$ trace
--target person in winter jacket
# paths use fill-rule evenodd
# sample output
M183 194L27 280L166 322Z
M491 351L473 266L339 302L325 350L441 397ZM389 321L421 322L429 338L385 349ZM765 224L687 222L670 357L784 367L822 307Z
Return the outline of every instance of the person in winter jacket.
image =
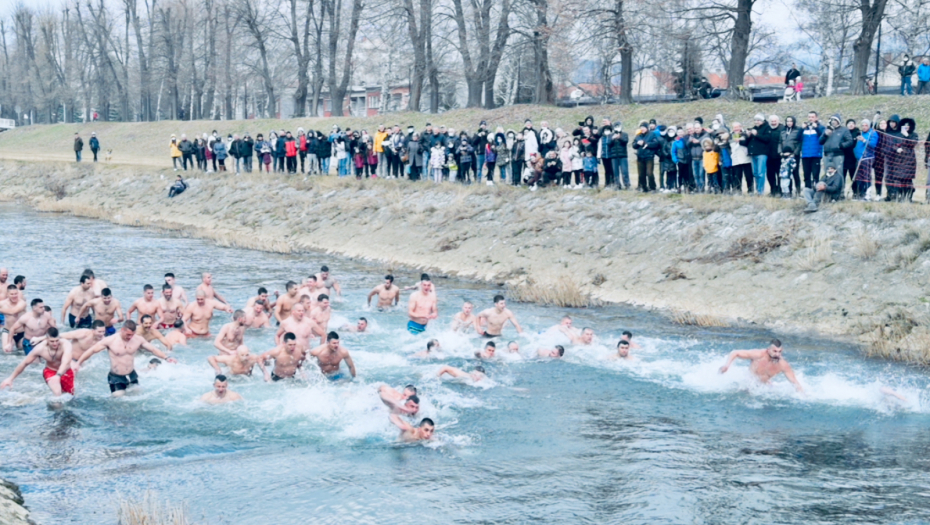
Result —
M182 193L189 187L180 174L178 174L175 181L169 189L168 197L172 198Z
M81 162L81 157L84 146L83 138L80 137L79 133L75 133L74 138L74 146L73 146L76 157L76 162Z
M676 163L677 177L678 186L677 191L687 190L693 192L695 188L693 179L690 175L691 169L691 151L688 142L688 134L685 127L681 127L676 130L676 137L671 147L671 151L672 161Z
M622 122L618 121L614 123L612 130L612 136L608 146L615 179L617 188L628 190L631 188L630 184L628 160L628 145L629 139L628 134L622 131Z
M409 176L410 180L415 181L420 180L420 175L423 169L423 148L419 133L414 132L409 140L406 144L405 154L407 155L409 168L410 168Z
M299 127L297 131L297 135L295 139L298 155L300 167L300 173L306 173L305 168L306 158L308 151L308 146L306 134L303 128Z
M917 67L918 86L917 93L918 95L925 94L930 94L930 59L924 57L921 62L920 66Z
M799 173L800 155L801 131L798 127L795 117L788 116L779 138L778 149L778 153L781 158L782 167L789 163L792 166L788 174L790 178L789 183L789 192L785 193L783 188L783 196L800 195L800 177ZM780 170L780 181L783 177L782 170ZM783 186L782 182L779 186Z
M852 141L847 147L843 148L843 154L844 158L843 165L843 172L844 177L849 176L850 184L854 183L855 178L855 174L857 170L857 159L855 155L855 148L858 143L858 139L860 132L855 119L848 119L845 124L846 129L849 131Z
M833 115L820 138L820 143L823 147L823 168L833 165L840 174L843 175L844 153L845 149L853 146L854 142L848 130L843 124L839 115Z
M912 78L917 69L914 63L908 54L903 54L903 63L899 66L898 71L901 78L901 96L913 95Z
M194 140L194 157L196 161L198 169L204 172L207 170L207 165L205 155L206 141L198 138Z
M811 188L813 183L819 180L821 165L823 154L823 147L820 139L826 129L819 121L818 113L812 110L808 115L808 121L801 131L800 148L801 163L804 171L804 187Z
M285 159L286 169L289 174L295 174L297 171L297 144L293 136L290 131L287 131L285 135Z
M462 131L457 141L456 154L459 176L461 182L470 184L472 181L471 177L472 171L472 164L474 160L474 149L465 131Z
M186 134L181 134L181 140L178 147L182 155L182 162L183 170L187 172L189 162L193 168L194 145L187 138ZM92 137L92 148L93 146L93 139ZM96 152L95 154L95 163L96 161Z
M644 192L655 191L656 188L654 170L654 160L660 147L658 138L654 132L650 131L647 122L642 122L636 134L633 139L633 147L636 151L637 159L637 167L639 182L639 191Z
M182 156L177 139L175 135L171 135L169 146L169 152L172 160L174 171L178 171L179 160ZM80 146L83 147L83 144ZM77 159L80 161L80 158Z
M259 157L259 171L261 171L261 166L264 165L266 173L270 173L273 160L273 150L270 142L264 140L263 134L259 133L256 138L254 148Z
M677 130L673 126L666 129L659 138L660 147L658 153L660 164L660 174L659 187L664 193L678 188L677 175L677 163L673 160L672 151L673 145L677 138Z
M501 183L508 183L510 179L511 161L512 163L511 149L512 145L508 145L507 135L505 135L502 128L498 128L493 140L492 146L494 150L497 165L499 173L499 179ZM512 130L508 133L513 133Z
M385 157L384 142L389 138L389 133L385 130L385 126L383 124L378 126L378 129L374 136L374 150L377 155L378 159L377 163L379 171L377 173L380 178L386 176L387 164Z
M322 175L330 175L330 166L333 153L333 144L319 131L317 131L317 136L318 150L317 154L320 160L320 171Z
M584 169L584 159L582 151L580 148L581 143L580 139L576 137L572 142L570 158L571 166L571 170L574 176L574 189L580 189L584 187L584 177L583 173Z
M871 125L871 121L867 119L863 119L860 123L859 134L856 140L853 152L856 160L856 170L852 185L853 198L857 200L864 200L867 192L872 180L872 169L874 165L876 147L878 146L879 134Z
M843 199L843 174L836 170L836 166L832 165L827 166L826 173L813 188L804 188L804 198L807 202L807 207L804 211L808 213L812 213L818 210L820 203L824 201L831 202Z
M753 193L755 184L752 174L751 158L748 151L749 135L743 130L742 125L738 122L732 122L732 131L729 135L729 147L732 165L732 173L735 186L733 189L736 193L741 193L744 180L748 193Z
M250 174L252 171L252 159L254 144L253 140L248 132L246 132L240 141L239 148L239 156L242 161L245 172Z
M767 157L769 150L769 145L772 140L771 128L768 125L764 116L760 113L755 115L754 120L754 127L748 130L747 134L749 138L747 144L752 166L753 177L755 182L755 193L761 195L765 192L765 187L767 168Z
M284 173L286 168L287 139L285 131L281 130L274 143L275 163L274 167L276 172Z
M702 145L703 150L702 159L702 165L704 169L708 190L714 193L718 193L722 191L723 185L720 169L720 152L714 141L710 136L703 140Z
M698 192L704 192L705 180L703 168L703 152L702 141L709 136L705 131L702 123L695 121L687 127L689 132L688 137L688 143L691 150L691 175L695 182Z
M589 150L584 151L583 165L582 163L585 183L587 187L592 188L596 187L598 164L593 152Z
M227 147L226 143L221 140L217 140L214 144L214 152L215 156L218 166L219 171L226 172L226 166L225 162L228 155Z
M897 114L890 119L889 123L896 122L895 131L889 132L888 157L888 171L885 182L887 190L886 200L890 201L894 200L909 202L912 198L914 191L913 181L916 175L917 163L915 149L919 142L915 121L910 118L896 120Z
M525 161L529 163L531 155L540 153L540 138L538 132L534 129L532 120L528 119L524 122L524 127L521 133L523 137L524 147Z
M443 169L446 163L446 158L445 151L441 143L436 142L431 149L429 161L430 176L434 182L439 183L443 181Z
M766 127L770 135L770 139L768 146L766 165L766 178L769 184L770 192L773 197L778 197L781 193L781 186L779 182L779 177L781 162L781 157L778 150L782 130L784 126L780 124L780 118L776 115L770 115Z
M561 179L562 171L562 167L558 152L553 149L546 154L543 166L543 178L542 183L543 187L551 185L557 185Z
M91 137L89 141L89 145L93 155L93 162L97 163L98 159L98 153L100 149L100 145L95 132L91 132ZM186 162L185 164L185 171L186 169Z
M561 167L561 185L566 188L570 186L571 175L572 171L572 142L566 138L562 140L562 146L558 154Z
M238 134L235 134L227 144L228 155L234 159L235 172L239 175L241 166L244 162L240 155L241 143Z
M742 183L735 178L732 160L732 154L729 141L729 130L725 126L715 131L712 135L713 140L719 154L719 164L722 181L722 191L728 194L742 193Z
M526 165L525 146L524 135L521 133L514 133L512 138L513 142L511 148L511 185L516 186L521 185L523 179L524 171ZM508 141L511 140L510 135L513 131L508 134Z

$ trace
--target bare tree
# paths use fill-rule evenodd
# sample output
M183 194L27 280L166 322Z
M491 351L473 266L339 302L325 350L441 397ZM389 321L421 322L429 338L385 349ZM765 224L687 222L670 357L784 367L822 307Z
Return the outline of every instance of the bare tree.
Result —
M887 0L859 0L859 9L862 17L860 33L853 45L854 55L852 77L852 94L863 94L864 83L859 80L867 74L868 64L871 54L873 40L884 16Z
M273 118L276 114L275 84L271 71L268 58L268 35L269 29L265 15L260 11L256 0L242 0L241 7L242 19L252 37L260 55L260 67L259 71L264 84L265 94L267 100L264 106L266 118Z
M363 4L362 0L352 0L352 5L349 26L344 36L340 31L342 11L342 0L321 0L329 3L328 11L329 33L329 65L328 84L333 116L344 116L344 103L352 72L352 58ZM337 68L339 43L340 39L345 39L345 48L341 73L337 78Z
M479 107L483 105L488 108L494 108L494 82L511 29L509 23L511 8L511 0L500 0L499 10L492 44L492 9L495 4L495 0L472 0L472 25L474 29L474 44L479 52L475 60L471 53L464 8L461 0L453 0L454 16L458 32L459 48L462 57L466 82L468 89L468 98L467 107ZM547 0L537 0L545 6Z

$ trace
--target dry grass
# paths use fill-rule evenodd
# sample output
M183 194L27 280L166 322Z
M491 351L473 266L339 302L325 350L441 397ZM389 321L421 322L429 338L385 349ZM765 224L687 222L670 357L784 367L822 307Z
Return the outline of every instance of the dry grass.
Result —
M727 250L691 259L686 259L685 262L714 263L720 263L742 259L748 259L756 263L761 262L765 255L789 243L792 235L792 229L788 228L782 231L772 232L760 231L737 239Z
M669 316L674 323L688 326L711 327L727 327L731 325L727 320L721 317L707 314L698 314L688 311L675 309L670 312Z
M187 517L184 507L173 505L169 502L160 502L151 491L147 491L141 500L129 499L120 497L118 503L118 525L188 525L192 523Z
M853 234L852 250L853 254L860 259L865 260L871 260L876 256L880 247L878 242L863 228Z
M806 239L802 252L798 254L797 267L803 271L815 271L819 269L823 266L832 262L832 239L829 233L821 230Z
M579 283L569 276L564 275L552 281L544 283L537 283L531 278L520 284L508 285L507 294L509 299L520 302L530 302L545 305L551 305L563 307L593 307L600 306L602 302L592 297L590 293L584 292Z
M930 330L927 326L930 320L927 316L915 316L911 313L902 310L888 316L886 320L869 331L866 338L868 343L865 350L867 356L918 363L926 365L930 364Z

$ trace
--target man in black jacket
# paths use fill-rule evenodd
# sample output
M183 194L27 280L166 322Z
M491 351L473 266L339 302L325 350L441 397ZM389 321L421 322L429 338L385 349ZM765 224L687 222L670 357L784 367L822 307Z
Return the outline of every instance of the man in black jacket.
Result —
M254 147L254 142L247 131L239 142L239 156L242 161L245 172L250 174L252 171L252 154Z
M193 162L192 158L194 149L193 143L187 139L186 133L181 135L181 140L179 144L179 149L182 154L182 164L184 171L188 171L188 163L190 163L193 168Z
M800 71L797 68L795 63L792 63L790 68L787 73L785 79L785 85L788 86L792 80L798 79L801 75Z
M776 115L770 115L767 125L770 133L770 141L768 144L768 149L766 165L766 178L769 184L771 196L781 196L781 189L779 175L781 164L781 158L779 150L780 139L784 126L780 124L780 118Z
M612 129L612 136L609 147L610 149L610 157L618 189L630 190L630 185L628 161L628 145L629 139L628 134L622 131L622 122L616 121Z
M825 200L828 202L837 201L843 199L844 178L841 172L838 171L834 165L828 166L826 175L817 183L813 189L804 187L803 194L808 204L804 212L811 213L818 211L818 207L819 203Z
M765 117L760 113L754 117L754 127L749 130L748 153L751 158L753 175L755 183L755 192L760 195L764 194L767 169L767 156L769 152L770 144L773 139L770 126L765 121ZM751 188L748 193L752 193Z
M636 151L637 159L637 166L639 181L639 191L646 192L651 191L655 191L656 187L654 172L654 160L660 146L658 137L653 131L649 130L647 123L641 122L639 130L633 140L633 147Z

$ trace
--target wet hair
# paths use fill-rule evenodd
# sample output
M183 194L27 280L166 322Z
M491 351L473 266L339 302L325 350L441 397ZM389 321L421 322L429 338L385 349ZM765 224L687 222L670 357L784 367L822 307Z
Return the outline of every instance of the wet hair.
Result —
M487 347L491 347L496 349L496 345L493 341L489 341L485 346L487 349Z
M430 278L428 274L424 273L422 275L421 273L420 280L423 281L430 281Z
M221 374L218 375L216 375L215 380L216 381L223 382L227 382L227 378L225 375Z
M564 356L565 350L563 346L561 345L556 345L555 348L558 352L558 354L560 357Z
M770 345L780 348L782 347L782 343L779 339L775 338L774 338L770 341Z
M412 401L418 404L420 403L419 397L415 394L414 394L407 398L408 401Z
M263 306L266 304L265 300L261 299L257 299L254 304L257 305Z
M515 344L517 343L514 341L508 341L506 345L509 348L510 345Z
M304 294L300 296L300 302L304 302L304 298L305 299L309 301L311 300L309 295L305 294Z
M137 328L137 324L133 321L130 319L128 319L124 322L122 327L129 330L134 332Z
M7 290L14 290L19 288L15 285L15 284L11 284L7 286Z
M409 384L404 387L404 390L410 390L415 394L417 394L417 389L414 385L410 384Z
M327 335L327 342L333 340L339 340L339 336L337 332L334 331L330 331Z
M166 283L162 285L162 291L171 290L174 288L170 285Z
M86 275L82 275L80 278L80 284L83 284L89 280L90 280L90 277Z
M312 281L316 281L316 275L312 275L309 277L306 278L309 279Z
M149 284L145 284L143 288L144 291L154 290L153 286Z
M360 316L359 321L364 321L367 325L368 321L365 317L361 317Z
M39 298L36 298L31 301L31 307L35 307L38 304L42 304L43 302L43 300Z
M95 329L94 330L98 328L105 327L105 323L101 320L98 319L93 321L91 325L91 329Z
M436 339L433 339L429 340L426 347L428 352L433 348L439 344L438 340Z
M95 278L95 274L94 273L91 269L88 268L84 270L85 271L81 274L88 276L92 278Z
M418 426L421 427L428 425L434 427L435 427L435 424L432 419L428 418L423 418L419 424Z
M624 340L620 340L617 346L629 346L629 341Z
M241 310L236 310L233 315L233 320L238 320L245 316L246 315L244 311L240 309Z
M286 290L288 290L288 291L296 287L297 287L297 283L293 281L288 281L286 284Z
M485 369L481 366L475 366L473 370L481 373L485 373Z
M589 327L585 327L582 329L582 333L589 330L593 333L593 329Z
M320 294L317 299L318 302L322 302L323 300L327 300L329 299L328 295L324 294Z
M52 310L50 306L46 305L45 304L44 309L45 311L50 313Z
M267 289L263 287L260 287L257 292L258 294L259 295L268 293Z
M179 318L180 319L176 319L173 326L176 328L180 329L181 328L184 326L183 320Z
M101 292L101 296L106 297L110 297L112 294L111 290L108 288L104 288Z
M152 316L147 314L145 315L144 315L140 318L140 322L144 322L145 319L153 320Z
M623 331L622 334L624 336L629 337L627 338L632 338L633 336L633 334L629 331Z
M156 366L161 364L162 362L160 359L156 358L152 358L151 360L150 358L149 364L156 365Z
M394 276L389 274L385 276L385 280L389 280L392 284L394 280Z
M329 272L329 270L328 266L324 265L325 266L322 266L320 271L323 272Z
M17 275L14 279L13 283L16 285L18 285L22 283L26 280L25 276L19 275Z
M175 278L175 275L173 273L169 272L164 275L165 278L171 277L169 278Z
M296 340L296 336L293 332L288 332L284 334L283 340L285 341Z
M59 336L59 330L55 327L49 327L47 331L47 336L51 338L58 338Z
M497 294L499 295L495 295L493 299L493 303L497 304L496 303L501 301L505 299L503 295Z

